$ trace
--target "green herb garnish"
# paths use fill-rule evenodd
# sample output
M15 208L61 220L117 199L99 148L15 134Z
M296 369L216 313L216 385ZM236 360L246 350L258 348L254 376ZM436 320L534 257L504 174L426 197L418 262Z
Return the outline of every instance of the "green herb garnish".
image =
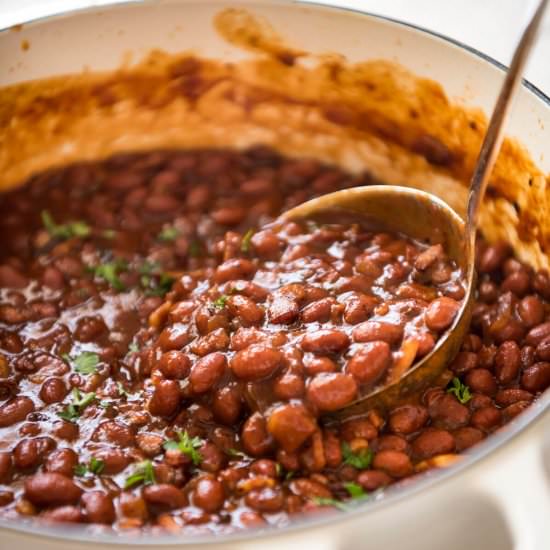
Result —
M170 226L162 229L158 235L158 239L162 241L167 241L165 242L173 241L180 235L180 231L176 228L172 226Z
M459 378L454 377L451 382L451 386L447 388L447 393L454 394L458 401L463 404L467 403L472 397L469 387L461 382Z
M227 302L229 298L227 295L222 295L219 297L213 302L212 303L214 307L221 309L225 308Z
M241 250L243 253L247 253L250 251L251 239L255 232L251 227L244 235L241 242Z
M61 225L56 224L56 223L51 215L46 209L41 212L41 217L43 225L50 235L51 237L61 239L69 239L73 237L85 237L89 235L91 231L90 227L84 221L76 221Z
M150 296L164 296L171 288L175 279L166 273L161 272L162 266L155 262L146 261L140 266L139 271L141 273L140 282L142 287L146 290L146 294Z
M57 413L60 418L71 422L78 418L87 406L91 404L95 400L96 396L95 392L90 392L83 395L78 388L73 388L72 393L72 403L68 404L63 411Z
M97 353L85 351L76 357L71 357L70 355L66 354L63 355L63 359L69 363L74 364L76 372L82 374L93 374L97 372L97 366L99 362L99 357Z
M242 459L245 459L250 458L243 452L233 448L230 448L226 450L226 451L229 456ZM276 464L279 466L281 465Z
M372 451L368 448L364 448L354 452L350 446L347 442L342 442L342 451L343 459L344 463L352 466L358 469L365 469L369 467L373 459L373 455Z
M91 268L89 269L94 273L95 277L102 279L109 283L115 290L121 291L125 290L125 286L119 278L119 274L127 269L127 263L122 260L115 260L111 262L107 262Z
M75 474L80 477L84 476L88 473L95 475L99 475L103 471L105 464L102 460L92 457L89 462L88 465L84 464L77 464L74 469Z
M124 488L127 489L141 483L148 485L156 483L153 466L152 462L149 460L145 460L137 464L136 469L125 481Z
M120 381L117 381L117 387L119 395L120 396L122 397L123 396L127 398L129 397L129 394Z
M112 229L106 229L101 232L101 236L106 239L111 240L115 238L116 236L116 231Z
M178 437L178 441L172 440L166 441L163 446L165 450L178 450L190 458L194 465L198 465L202 460L202 455L198 450L203 444L202 440L198 437L191 438L186 431L182 432L176 432Z
M344 483L344 487L348 492L351 498L356 499L361 499L367 497L368 495L360 485L356 483L352 482Z
M136 342L132 342L128 347L128 351L134 353L139 352L140 349L138 344Z

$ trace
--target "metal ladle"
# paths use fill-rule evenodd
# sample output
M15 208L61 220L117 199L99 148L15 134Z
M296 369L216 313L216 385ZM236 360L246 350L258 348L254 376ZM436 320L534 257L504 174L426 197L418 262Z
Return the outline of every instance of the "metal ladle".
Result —
M286 220L319 218L322 213L347 212L378 224L384 230L399 232L422 241L431 241L435 232L448 256L456 262L466 276L465 297L452 325L440 338L432 351L409 368L397 381L375 389L359 397L356 401L337 412L337 416L346 417L358 415L374 407L388 408L397 404L412 393L424 388L444 370L459 350L469 325L474 298L475 278L475 245L477 224L480 208L493 166L502 142L503 130L514 98L520 83L524 67L534 44L548 1L542 0L538 5L521 36L492 114L470 184L465 223L451 207L434 195L415 189L391 185L378 185L347 189L316 198L286 212L279 219Z

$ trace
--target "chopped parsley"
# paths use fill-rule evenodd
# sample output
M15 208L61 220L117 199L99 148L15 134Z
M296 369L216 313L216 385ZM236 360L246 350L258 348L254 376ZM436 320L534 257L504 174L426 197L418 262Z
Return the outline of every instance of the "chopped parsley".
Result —
M203 458L201 454L198 450L203 444L202 440L198 437L191 438L186 431L182 432L176 432L178 437L178 441L172 440L166 441L163 446L165 450L178 450L190 458L194 465L200 464Z
M128 398L129 396L129 394L120 381L117 381L117 387L119 395L119 396Z
M96 396L95 392L91 392L82 394L78 388L73 388L72 393L72 402L66 406L64 410L57 413L60 418L71 422L78 418L87 406L91 404L95 400Z
M75 368L75 372L82 374L93 374L97 372L97 366L99 362L99 357L97 353L85 351L76 357L71 357L70 355L66 354L63 355L63 359L69 363L74 364Z
M251 239L255 232L251 227L244 235L241 242L241 250L243 253L247 253L250 251Z
M110 262L106 262L97 266L89 268L94 273L95 277L102 279L109 283L115 290L121 291L125 290L125 286L122 282L119 277L120 272L127 270L127 262L118 259Z
M360 485L356 483L352 482L344 483L344 487L349 494L351 498L356 499L361 499L367 497L368 495Z
M472 397L469 387L461 382L459 378L455 377L451 380L451 385L447 389L447 393L454 394L458 401L463 404L467 403Z
M111 240L115 238L116 236L116 231L112 229L107 229L101 232L101 236L106 239Z
M75 237L87 237L91 232L90 228L84 221L76 221L61 225L58 225L54 220L51 214L46 210L41 211L41 217L43 225L51 237L66 240Z
M126 489L142 483L145 485L148 485L156 483L156 481L152 462L149 460L145 460L137 464L136 470L125 480L124 487Z
M140 280L141 286L146 290L146 294L150 296L164 296L171 288L174 281L174 278L167 274L162 272L162 268L159 263L147 261L140 266L139 271L141 275Z
M162 229L158 235L158 239L165 242L174 241L180 234L179 230L173 226L169 226Z
M214 307L221 309L225 308L227 302L229 298L227 295L222 295L219 297L213 302L212 303Z
M82 477L89 473L95 475L99 475L103 471L105 464L102 460L92 457L87 465L82 463L75 466L74 471L76 475Z
M365 469L369 467L373 459L373 455L372 451L368 448L364 448L354 452L351 448L347 442L342 442L342 448L343 462L354 467L358 469Z

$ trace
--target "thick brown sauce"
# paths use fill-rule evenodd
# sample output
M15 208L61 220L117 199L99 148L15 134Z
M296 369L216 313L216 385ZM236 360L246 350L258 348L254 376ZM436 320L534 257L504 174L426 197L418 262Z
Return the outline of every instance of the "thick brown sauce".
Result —
M256 231L281 212L312 197L370 181L309 159L288 160L263 147L241 153L217 150L156 152L114 157L102 163L77 165L37 176L24 187L0 198L0 481L0 516L8 518L38 517L46 520L112 524L116 530L159 528L175 532L222 532L265 523L286 524L291 514L306 513L373 492L429 468L447 464L524 409L550 382L549 275L544 271L535 272L511 257L508 246L480 244L478 299L471 328L460 353L438 384L399 409L323 429L316 417L352 399L359 385L383 380L407 353L409 362L421 351L402 348L414 336L436 338L445 325L431 326L425 312L437 299L461 300L459 274L439 252L428 262L418 262L427 245L342 224L316 226L293 224ZM372 339L364 323L389 321L401 327L401 332L382 330ZM351 359L371 346L376 341L376 354L352 368ZM374 363L386 368L371 378ZM380 348L387 357L379 363Z

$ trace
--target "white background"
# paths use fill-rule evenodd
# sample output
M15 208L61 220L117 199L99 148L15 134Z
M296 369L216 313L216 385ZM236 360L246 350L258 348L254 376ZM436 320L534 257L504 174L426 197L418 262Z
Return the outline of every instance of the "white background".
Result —
M518 34L525 19L525 15L534 4L534 0L303 0L344 6L379 14L409 22L449 36L474 47L508 65ZM4 28L50 14L86 6L107 4L110 0L0 0L0 28ZM550 95L550 13L548 13L544 24L544 28L527 71L527 78L544 92Z

